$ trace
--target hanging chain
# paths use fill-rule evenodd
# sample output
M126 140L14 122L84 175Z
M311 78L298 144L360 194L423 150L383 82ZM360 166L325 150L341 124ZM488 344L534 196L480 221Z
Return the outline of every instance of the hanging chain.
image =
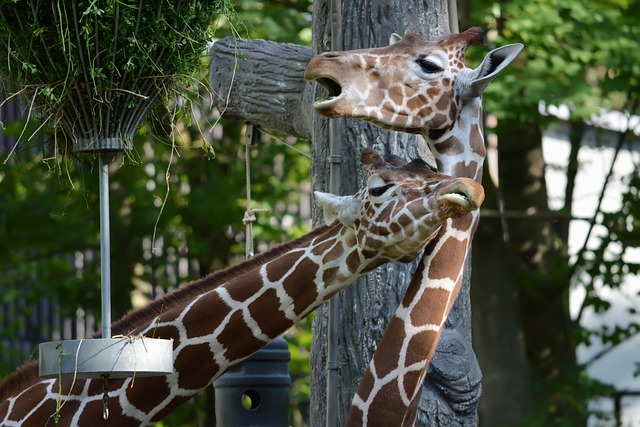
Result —
M258 144L260 139L260 132L256 125L247 122L245 136L245 149L246 171L246 186L247 208L244 214L243 222L246 228L245 249L245 254L247 259L254 257L253 236L253 229L252 225L255 220L256 222L256 213L263 213L270 212L266 209L251 209L251 190L250 167L250 147Z
M109 416L108 402L109 398L108 391L109 391L108 386L108 375L102 375L103 381L103 399L102 397L103 405L103 418L105 421L108 420Z

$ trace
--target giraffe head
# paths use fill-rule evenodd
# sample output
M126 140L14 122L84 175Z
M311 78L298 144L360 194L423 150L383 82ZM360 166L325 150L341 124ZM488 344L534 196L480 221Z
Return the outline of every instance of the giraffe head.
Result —
M386 162L374 149L366 148L362 155L362 161L368 167L369 175L366 187L353 196L336 196L331 194L316 192L316 199L323 209L325 220L328 224L338 221L348 229L352 230L364 256L376 257L382 261L412 261L435 235L440 227L447 218L457 218L479 208L484 198L484 191L481 185L468 178L454 178L435 172L422 160L417 160L404 164Z
M480 97L493 78L517 56L523 46L517 43L491 50L477 69L468 69L465 64L465 53L470 44L484 41L483 29L473 27L463 33L447 36L435 41L429 41L420 35L409 32L403 37L394 34L388 47L336 52L327 52L314 57L309 63L305 72L305 79L317 82L328 90L329 97L315 102L314 107L319 113L331 118L346 117L363 119L380 127L414 133L425 133L425 129L446 129L452 126L458 115L465 99Z

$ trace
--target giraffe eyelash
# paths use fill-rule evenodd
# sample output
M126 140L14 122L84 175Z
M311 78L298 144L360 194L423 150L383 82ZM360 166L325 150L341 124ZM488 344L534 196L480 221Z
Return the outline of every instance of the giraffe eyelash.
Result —
M369 194L374 197L379 197L383 195L387 190L393 186L393 184L388 184L383 186L372 188L369 190Z
M438 64L434 62L427 59L417 59L416 62L426 74L433 74L438 73L443 71L443 68Z

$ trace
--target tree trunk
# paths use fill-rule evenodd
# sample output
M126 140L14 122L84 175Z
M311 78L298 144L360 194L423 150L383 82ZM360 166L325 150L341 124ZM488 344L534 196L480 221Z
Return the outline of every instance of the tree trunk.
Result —
M483 394L479 407L480 424L488 426L499 425L521 425L523 418L532 410L528 368L523 334L517 306L517 290L516 281L502 227L503 220L496 216L482 215L474 240L472 261L474 274L472 278L473 326L473 342L480 365L483 370ZM485 201L482 209L497 212L499 204L496 189L489 178L489 174L485 173Z
M570 319L568 311L568 286L566 245L561 236L565 223L561 220L555 220L549 216L541 133L538 122L524 126L512 125L499 133L499 161L500 195L491 197L493 188L485 184L487 196L484 208L500 199L503 209L511 215L501 219L483 217L475 239L474 250L474 342L485 373L484 384L485 395L480 410L482 422L490 425L503 422L519 423L519 419L532 411L541 419L546 416L576 425L583 425L585 421L570 397L548 387L556 381L571 387L577 385L575 349L571 340Z
M311 49L298 45L278 43L262 40L254 40L247 42L226 38L214 44L211 52L210 81L216 107L225 118L243 120L307 140L311 139L311 118L313 114L312 102L313 85L305 81L302 77L307 64L313 55Z
M314 190L329 191L329 163L328 120L312 113L313 85L303 82L302 73L313 52L302 47L262 41L236 42L247 60L235 60L233 42L228 39L215 43L212 50L211 84L216 96L218 109L228 117L247 120L272 129L312 140L312 181ZM393 313L402 298L415 268L414 264L386 264L334 297L339 301L339 386L335 397L338 402L338 425L344 424L357 386ZM470 343L470 313L469 280L467 275L428 374L425 394L417 417L420 425L468 425L475 422L475 404L479 396L479 389L470 394L471 410L461 415L459 402L453 402L455 391L479 380L480 374ZM433 39L449 33L447 1L362 0L344 2L341 14L344 50L388 45L390 34L414 31ZM365 173L359 160L362 147L371 146L385 154L395 154L408 159L421 158L431 160L426 144L420 136L381 130L361 121L343 119L341 179L342 194L352 194L365 184ZM326 305L318 309L314 318L311 363L311 426L326 426L326 331L327 313ZM329 50L329 4L327 0L319 0L314 3L314 54ZM321 220L319 210L314 209L313 217L316 224Z
M553 243L555 232L552 221L546 217L534 217L507 220L507 232L512 252L515 256L521 311L527 315L522 317L528 354L536 379L548 379L557 376L568 368L575 367L575 350L570 340L568 305L565 300L568 295L568 279L554 272L554 264L561 260ZM499 153L501 182L504 191L505 209L510 211L543 213L548 212L548 200L544 175L545 167L542 152L542 135L537 125L525 126L502 133Z

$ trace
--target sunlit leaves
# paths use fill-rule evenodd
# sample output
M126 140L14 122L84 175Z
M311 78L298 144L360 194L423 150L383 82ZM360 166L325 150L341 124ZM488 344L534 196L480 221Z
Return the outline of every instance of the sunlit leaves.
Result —
M512 42L524 42L525 49L516 63L505 70L515 78L496 80L488 90L494 95L485 97L486 108L501 119L525 123L541 120L534 108L540 100L547 105L568 105L571 109L573 118L587 118L600 108L623 108L626 102L611 98L614 91L626 91L625 100L638 89L638 65L640 61L637 42L640 36L636 19L639 6L637 1L624 1L623 7L610 2L595 1L577 2L566 0L553 0L542 2L531 2L515 0L493 8L491 13L482 18L489 29L499 29L495 44L500 45Z

